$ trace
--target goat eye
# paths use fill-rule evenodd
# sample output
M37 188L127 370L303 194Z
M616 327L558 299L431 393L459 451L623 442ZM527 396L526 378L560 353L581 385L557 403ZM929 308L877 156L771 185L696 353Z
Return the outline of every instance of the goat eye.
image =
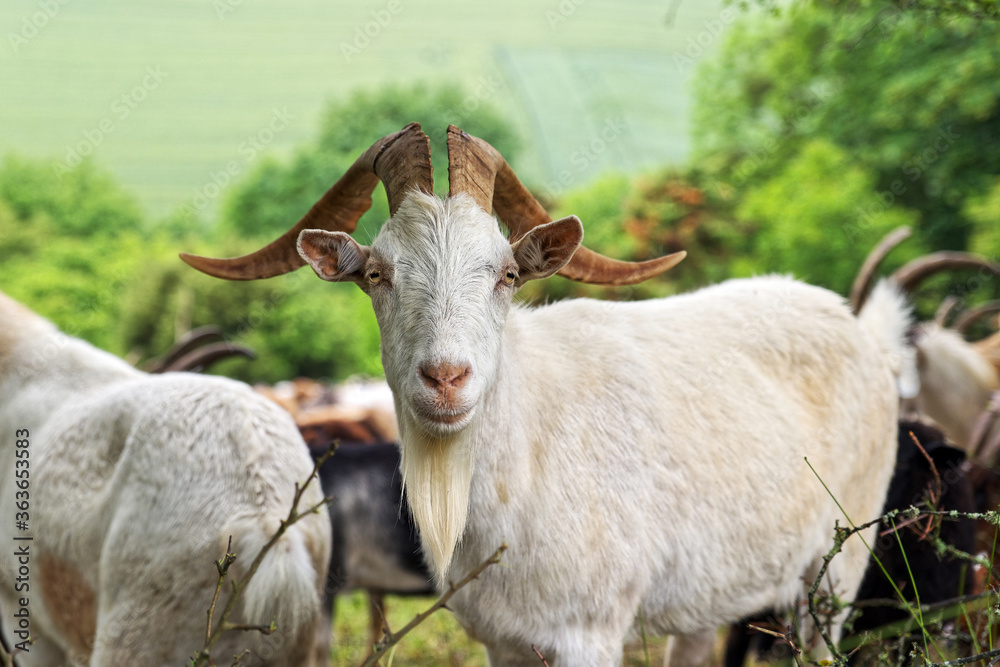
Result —
M505 284L509 286L513 285L517 277L514 271L511 270L507 270L504 275L502 280Z
M378 271L372 271L368 276L368 281L373 285L379 284L381 280L381 273Z

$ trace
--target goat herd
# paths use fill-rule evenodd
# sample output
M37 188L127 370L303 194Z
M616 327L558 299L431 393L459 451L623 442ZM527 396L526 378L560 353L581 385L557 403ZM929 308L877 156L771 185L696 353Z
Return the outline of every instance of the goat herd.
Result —
M511 303L521 284L556 274L593 284L629 285L663 273L683 259L683 252L638 264L613 260L580 246L584 228L574 215L553 222L492 146L453 127L448 128L449 196L434 197L428 139L415 123L376 142L293 228L258 253L227 260L181 255L194 268L231 281L271 277L308 265L325 281L352 281L370 297L379 325L387 387L346 386L337 400L302 382L297 397L192 372L147 373L72 337L0 293L0 626L20 665L177 665L211 642L214 661L243 652L242 665L326 665L334 594L358 586L377 594L445 591L506 545L503 561L451 596L448 606L471 637L485 644L491 665L614 666L622 662L624 639L637 631L671 635L666 661L674 666L711 664L717 629L731 623L725 661L739 666L760 636L747 633L749 620L792 611L799 633L778 630L780 646L820 660L847 634L911 616L897 601L925 605L990 587L989 573L954 554L981 549L976 523L906 510L912 505L964 512L997 507L992 469L1000 444L997 404L1000 333L973 344L961 335L987 308L914 324L906 295L931 273L962 267L995 279L1000 267L962 253L939 253L915 261L872 287L878 264L904 234L892 235L870 255L848 301L829 291L779 276L736 280L667 299L622 303L574 299L530 309ZM350 237L380 180L387 191L391 215L369 247ZM172 371L204 365L231 347L194 351L185 343L156 370ZM323 486L304 484L329 440L345 443L319 471ZM861 618L836 600L875 601L895 597L895 607L859 606ZM836 526L859 526L831 560ZM861 526L892 509L902 510L883 525ZM223 608L232 613L223 627L206 627ZM273 625L267 633L222 629ZM885 568L870 567L870 545Z

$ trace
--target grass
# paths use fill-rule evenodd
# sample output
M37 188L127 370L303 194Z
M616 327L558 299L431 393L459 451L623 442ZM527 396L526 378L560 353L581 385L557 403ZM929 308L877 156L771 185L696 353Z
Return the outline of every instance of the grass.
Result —
M432 616L403 640L393 654L393 664L419 667L452 666L486 667L487 663L485 649L468 637L450 612L440 611ZM367 594L359 591L338 598L331 655L333 667L354 667L361 664L370 652L369 639L369 603ZM387 613L390 629L400 628L433 603L435 598L408 598L390 596L386 598Z
M396 666L429 667L451 666L456 667L487 667L486 653L482 646L469 638L450 612L442 610L432 616L403 640L393 655L392 664ZM331 667L355 667L363 662L369 653L369 603L367 595L361 591L338 597L331 652ZM398 629L433 604L435 597L386 597L387 616L391 628ZM642 667L662 664L665 638L648 638L648 663L641 638L630 642L625 647L625 667Z

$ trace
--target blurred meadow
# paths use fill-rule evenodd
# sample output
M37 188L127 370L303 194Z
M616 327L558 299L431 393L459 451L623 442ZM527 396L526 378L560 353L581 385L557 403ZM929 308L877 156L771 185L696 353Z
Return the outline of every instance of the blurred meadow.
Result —
M330 286L304 271L261 282L227 284L196 273L176 259L179 251L226 257L255 249L290 227L374 140L418 120L431 137L438 192L448 189L443 133L449 122L494 144L554 216L575 213L583 220L589 246L615 257L637 260L685 249L689 258L663 277L633 288L594 288L557 278L526 287L521 298L529 303L580 295L621 300L673 294L733 277L784 272L845 294L864 256L885 233L903 224L915 235L886 261L888 271L923 252L953 248L1000 259L1000 4L992 0L722 2L718 0L515 0L503 3L289 0L182 0L166 3L107 0L8 0L0 5L0 288L69 331L137 364L154 357L190 328L211 323L258 353L257 361L224 361L214 371L248 381L272 383L301 376L333 380L382 374L378 331L367 297L350 285ZM485 655L444 611L398 648L395 665L485 665ZM334 644L336 665L358 664L366 652L367 602L359 593L341 601ZM970 275L929 281L916 303L925 318L948 292L972 305L1000 294L995 281ZM356 236L369 242L388 213L381 187ZM390 625L397 628L432 601L391 600ZM641 644L628 652L635 664L647 664ZM650 644L651 664L658 664L662 639Z

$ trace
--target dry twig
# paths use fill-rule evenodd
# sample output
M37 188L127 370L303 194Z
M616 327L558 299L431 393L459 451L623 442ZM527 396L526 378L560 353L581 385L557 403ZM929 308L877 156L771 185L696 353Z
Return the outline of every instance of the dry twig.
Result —
M1 641L0 644L0 667L16 667L13 658L25 651L22 649L16 648L12 651L8 652ZM34 645L35 639L33 638L28 638L28 645Z
M507 545L503 544L488 558L479 565L457 584L450 583L448 588L430 608L418 615L398 632L392 634L387 626L384 638L376 644L372 653L363 663L361 667L374 667L385 653L394 646L407 634L422 623L435 612L444 607L454 594L475 579L486 569L490 566L500 562L501 556L507 550Z
M252 579L266 555L288 529L303 517L315 512L333 500L332 496L325 497L322 501L300 513L298 507L306 488L316 479L320 468L334 453L339 443L334 441L325 453L316 460L312 472L301 486L296 482L293 502L288 514L274 534L255 557L242 581L232 583L232 593L221 614L218 624L213 629L213 620L219 595L231 565L237 558L237 554L231 553L231 536L225 555L215 562L219 575L215 593L208 614L205 643L189 662L189 667L202 667L206 665L215 665L211 655L211 650L225 631L254 631L269 635L275 628L273 623L267 626L235 624L228 621L240 596Z
M537 648L533 643L531 646L532 650L538 657L541 661L544 667L550 667L549 664L541 652Z
M891 520L900 515L918 519L925 517L936 520L967 518L986 521L1000 526L1000 515L996 512L974 513L928 509L920 510L914 507L904 510L893 510L874 520L848 529L835 526L834 545L824 557L822 566L811 586L808 595L809 613L821 637L832 655L834 664L846 664L846 658L839 649L852 647L857 641L847 641L842 648L834 645L825 626L821 621L816 596L821 582L826 574L830 562L840 551L847 538L879 522ZM906 600L898 590L899 601L884 601L910 612L911 618L886 627L900 630L903 634L917 629L927 637L927 626L939 620L952 617L948 612L954 612L970 601L980 601L985 607L998 598L996 592L990 591L975 595L965 596L928 605L913 605ZM924 664L928 667L954 667L981 662L1000 656L1000 649L980 653L974 656L933 664L924 655ZM982 566L995 575L993 563L959 550L948 544L943 544L944 551L951 555ZM940 497L940 479L935 468L935 475L938 487L937 493L931 488L930 498ZM834 600L833 610L823 610L837 613L838 601ZM861 603L854 606L869 606Z

